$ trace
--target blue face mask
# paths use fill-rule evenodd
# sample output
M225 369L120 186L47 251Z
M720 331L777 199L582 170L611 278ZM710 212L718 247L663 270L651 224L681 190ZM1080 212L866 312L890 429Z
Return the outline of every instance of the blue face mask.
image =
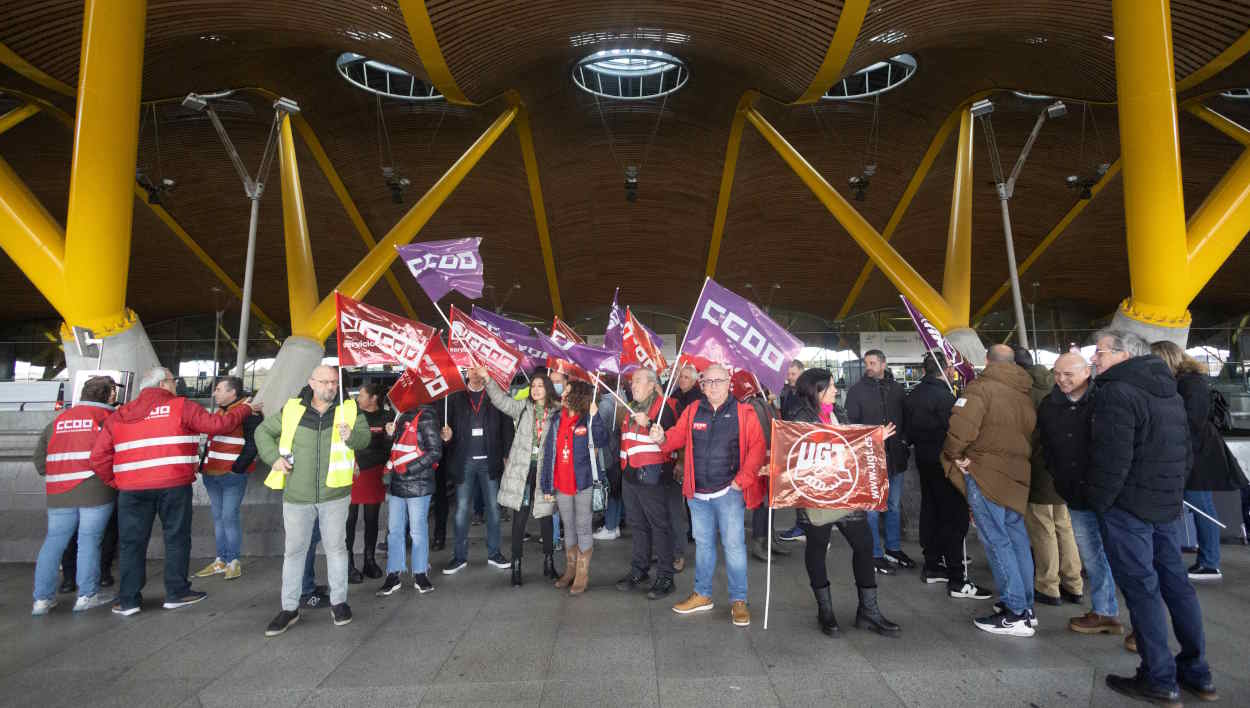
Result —
M564 383L560 382L551 382L556 395L562 395L564 388Z

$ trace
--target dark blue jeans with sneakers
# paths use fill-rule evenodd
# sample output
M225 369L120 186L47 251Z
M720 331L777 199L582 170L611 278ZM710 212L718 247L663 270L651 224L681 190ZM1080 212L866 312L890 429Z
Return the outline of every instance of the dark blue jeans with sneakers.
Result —
M991 501L985 497L971 474L964 474L967 491L967 499L1003 604L1017 616L1034 608L1034 568L1029 538L1021 515L1015 511Z
M1100 526L1108 559L1116 582L1124 596L1129 611L1141 661L1139 671L1155 688L1176 689L1178 676L1190 684L1202 685L1210 681L1211 673L1205 658L1205 641L1199 602L1195 591L1188 578L1180 550L1180 521L1161 523L1146 522L1124 510L1113 508L1100 515ZM1174 660L1168 646L1168 617L1170 613L1172 627L1181 648Z

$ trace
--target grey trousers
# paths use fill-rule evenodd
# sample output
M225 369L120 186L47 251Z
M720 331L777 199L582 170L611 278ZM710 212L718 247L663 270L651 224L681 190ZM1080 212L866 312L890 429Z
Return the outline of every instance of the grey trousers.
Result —
M592 503L592 488L586 488L572 496L557 492L557 504L564 530L564 542L568 548L575 544L583 551L589 551L593 547L592 528L593 524Z
M283 610L294 611L298 609L306 558L309 549L314 523L319 522L322 546L325 551L331 606L346 602L348 589L348 555L346 547L346 519L350 504L350 496L336 500L314 504L299 504L283 503L283 516L285 535L285 549L282 573L281 605Z

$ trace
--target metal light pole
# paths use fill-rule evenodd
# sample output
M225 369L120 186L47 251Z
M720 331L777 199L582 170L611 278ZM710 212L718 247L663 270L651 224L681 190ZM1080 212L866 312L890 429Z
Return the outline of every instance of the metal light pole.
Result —
M1014 187L1026 159L1047 118L1059 118L1066 114L1066 106L1060 101L1056 101L1048 106L1040 113L1030 134L1009 176L1004 175L990 118L995 107L987 98L973 104L971 110L973 117L979 118L983 126L1001 208L1011 289L1019 342L1020 346L1029 349L1029 343L1022 303L1010 216L1009 203L1014 191Z
M240 320L237 351L236 376L243 377L247 357L247 349L254 266L254 259L260 200L263 195L268 174L277 146L275 135L283 117L300 113L299 104L282 96L273 102L274 118L255 178L249 174L210 101L230 96L233 90L208 95L188 94L181 104L186 108L206 113L243 183L245 193L251 203L244 280L242 288Z

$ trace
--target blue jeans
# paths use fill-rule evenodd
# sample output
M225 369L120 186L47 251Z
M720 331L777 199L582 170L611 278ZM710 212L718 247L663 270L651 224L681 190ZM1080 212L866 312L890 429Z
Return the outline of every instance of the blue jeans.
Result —
M982 493L971 474L965 474L964 479L967 489L967 499L1002 601L1010 611L1018 615L1034 607L1034 569L1030 543L1022 516L1015 511L988 500Z
M316 547L321 540L321 536L318 521L314 521L309 548L305 562L305 567L302 581L301 594L303 596L311 595L316 589L315 577Z
M623 513L623 505L622 498L609 496L606 505L604 513L604 520L603 529L614 530L619 528L620 523Z
M466 464L463 481L457 485L457 505L455 515L455 543L453 560L467 561L468 553L468 536L470 517L470 511L474 491L480 489L485 499L491 500L485 506L487 556L491 557L499 553L500 543L500 528L499 507L496 502L498 495L498 480L491 479L485 460L478 464L471 461Z
M729 602L747 601L747 554L744 528L745 508L742 491L731 489L725 494L709 501L690 498L689 505L696 548L694 591L709 598L712 593L712 581L715 573L718 555L716 542L718 533L725 552Z
M558 509L554 510L552 515L553 525L553 545L560 542L561 536L561 521Z
M48 532L37 558L33 600L50 600L56 595L60 558L77 529L77 557L76 582L80 596L91 596L97 593L100 573L100 557L101 539L112 515L113 503L89 507L47 508Z
M1100 524L1111 569L1128 606L1141 660L1139 671L1156 687L1177 689L1177 675L1192 683L1200 685L1210 679L1210 670L1205 658L1205 643L1200 606L1181 557L1179 522L1150 523L1142 520L1128 512L1114 507L1100 516ZM1181 651L1173 660L1168 645L1168 614Z
M1091 600L1093 612L1103 616L1116 617L1119 611L1116 590L1110 566L1104 549L1097 513L1092 511L1068 508L1078 553L1087 576L1087 590Z
M414 575L426 573L429 567L428 516L432 495L409 498L402 498L387 494L388 523L388 551L386 569L387 573L401 573L406 570L405 543L404 539L405 527L409 527L412 540L412 571Z
M227 564L239 558L241 548L241 533L240 508L247 485L248 477L243 474L226 473L219 475L202 475L201 479L210 498L214 527L216 551L217 557Z
M1219 570L1221 558L1220 541L1220 527L1195 512L1194 517L1195 527L1198 539L1198 564L1206 568ZM1211 517L1218 518L1211 491L1184 491L1184 500Z
M901 550L900 509L904 481L903 473L898 473L889 476L889 489L887 501L887 510L883 512L870 511L866 514L869 526L872 532L874 558L882 558L885 550ZM882 514L885 518L885 543L883 549L878 530L879 518Z

